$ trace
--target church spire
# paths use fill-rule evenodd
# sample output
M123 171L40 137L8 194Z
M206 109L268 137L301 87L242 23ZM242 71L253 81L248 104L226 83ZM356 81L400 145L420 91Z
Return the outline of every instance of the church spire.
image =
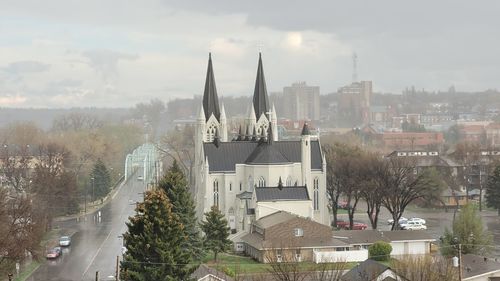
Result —
M211 115L213 114L218 121L220 120L220 115L219 104L216 87L211 57L211 53L209 53L209 58L207 72L204 92L203 101L203 106L205 115L205 119L207 122Z
M259 51L259 58L257 74L254 93L253 100L253 104L255 113L258 120L262 114L266 114L269 110L269 103L266 86L262 62L261 54Z

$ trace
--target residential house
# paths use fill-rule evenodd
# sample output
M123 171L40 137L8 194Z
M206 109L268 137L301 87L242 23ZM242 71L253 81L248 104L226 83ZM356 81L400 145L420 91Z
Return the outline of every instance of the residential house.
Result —
M234 279L228 276L224 273L217 270L213 268L211 268L204 264L202 264L191 274L191 278L197 281L233 281Z
M375 261L368 258L367 260L359 264L342 276L341 280L346 281L397 281L401 281L408 280L403 277L399 275L395 272L388 266Z
M264 217L254 222L251 227L250 233L241 238L245 245L245 253L262 263L276 262L297 261L316 261L319 253L327 253L330 262L335 260L350 261L362 261L369 257L366 249L356 250L346 254L350 248L349 244L333 237L331 228L307 218L297 216L287 212L280 211Z

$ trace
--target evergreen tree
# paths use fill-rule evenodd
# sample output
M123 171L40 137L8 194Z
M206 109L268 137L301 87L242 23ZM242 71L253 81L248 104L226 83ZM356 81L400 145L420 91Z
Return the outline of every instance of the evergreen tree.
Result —
M180 219L184 227L184 231L189 240L181 246L191 254L194 261L200 261L203 256L203 248L201 236L197 221L194 201L190 193L185 176L175 160L174 162L165 175L159 184L159 188L165 191L172 205L172 210Z
M205 234L204 241L204 248L213 252L215 261L217 261L217 257L219 252L223 252L228 250L232 243L228 238L230 229L227 224L227 221L224 216L220 211L217 206L212 206L210 212L205 213L205 220L201 224L202 229Z
M91 182L92 186L93 190L92 189L93 200L106 196L110 190L111 181L111 177L109 172L105 164L99 158L93 168L91 175Z
M146 192L144 202L138 204L136 208L136 216L130 217L130 221L126 223L128 230L123 236L127 251L124 255L121 265L123 279L134 281L164 280L168 281L179 280L189 280L190 275L194 269L191 264L191 260L190 253L184 250L181 245L185 244L188 239L184 232L184 228L179 217L172 210L172 206L165 193L161 189Z
M441 253L446 256L457 255L458 244L461 244L462 254L473 254L482 255L491 251L492 241L493 243L492 234L484 228L484 225L475 205L467 204L461 210L457 218L453 223L451 232L447 227L441 240Z
M500 165L498 165L495 169L493 175L488 178L488 182L486 188L486 200L487 206L493 208L497 209L498 213L499 216L500 214Z

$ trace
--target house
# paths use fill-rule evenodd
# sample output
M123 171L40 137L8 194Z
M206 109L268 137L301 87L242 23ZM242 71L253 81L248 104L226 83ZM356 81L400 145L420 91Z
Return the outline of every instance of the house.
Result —
M209 58L203 97L195 127L195 151L193 167L196 209L199 220L203 220L203 214L209 211L212 206L216 206L226 217L232 234L247 232L252 222L280 210L288 211L326 225L330 224L326 191L326 162L321 147L318 135L312 134L307 123L303 124L300 139L286 141L279 138L278 129L278 115L274 106L269 103L262 59L260 53L252 103L248 104L248 115L239 125L237 135L231 135L232 130L229 117L226 113L224 105L219 103L211 54Z
M261 218L253 223L249 233L241 238L245 245L245 253L262 263L276 262L299 261L313 261L317 262L318 257L324 258L322 262L339 260L346 261L362 261L369 257L366 249L362 249L349 252L349 244L333 237L331 228L307 218L301 217L284 211L280 211ZM323 256L317 253L323 253Z
M468 281L500 281L500 263L495 260L490 259L485 257L471 254L462 255L462 265L463 279L461 280Z
M422 255L429 254L431 249L431 243L435 241L427 231L412 231L406 230L388 231L368 230L358 231L341 230L333 232L333 237L342 241L349 245L349 250L368 249L368 247L378 241L383 241L389 243L392 247L391 257L395 257L412 254L413 255Z
M397 281L406 281L407 279L395 273L390 267L370 259L367 260L359 264L342 276L341 280L346 281Z
M222 272L219 271L213 268L211 268L204 264L202 264L191 274L191 278L192 278L197 281L233 281L233 279Z

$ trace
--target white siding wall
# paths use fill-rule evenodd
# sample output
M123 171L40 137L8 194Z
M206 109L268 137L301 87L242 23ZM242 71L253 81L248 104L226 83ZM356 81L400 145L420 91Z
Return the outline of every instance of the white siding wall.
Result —
M368 257L368 250L363 249L361 250L339 251L328 251L330 252L322 251L313 251L313 258L315 263L319 263L342 262L358 262L365 261Z
M428 254L430 249L429 250L430 245L429 242L423 242L419 241L411 242L402 242L394 241L390 243L393 249L391 253L391 256L395 257L396 256L412 254L422 255L423 254Z

